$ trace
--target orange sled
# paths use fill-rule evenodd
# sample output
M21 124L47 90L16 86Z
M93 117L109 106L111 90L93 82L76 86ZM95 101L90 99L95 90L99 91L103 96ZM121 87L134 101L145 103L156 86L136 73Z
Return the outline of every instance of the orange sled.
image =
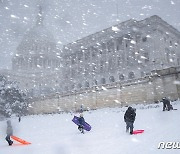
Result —
M23 144L31 144L31 143L19 138L15 136L11 136L12 139Z

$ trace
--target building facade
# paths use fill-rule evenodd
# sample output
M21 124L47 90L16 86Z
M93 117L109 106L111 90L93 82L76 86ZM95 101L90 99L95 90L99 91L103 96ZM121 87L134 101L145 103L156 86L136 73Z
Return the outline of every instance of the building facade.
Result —
M67 109L76 108L84 103L92 108L107 106L113 106L114 101L120 102L125 104L129 102L148 102L157 101L161 96L170 95L176 100L179 96L177 87L173 86L171 92L161 88L167 87L169 78L159 80L156 75L154 82L149 78L157 74L157 70L169 70L171 68L179 68L174 71L179 77L180 55L180 32L164 21L159 17L155 15L140 21L130 20L123 22L101 31L83 38L74 42L64 45L63 49L59 49L56 45L56 41L50 31L47 30L43 24L43 15L40 7L36 25L26 32L21 42L17 48L17 51L12 60L12 70L6 71L1 71L1 74L8 76L10 80L16 81L21 89L25 91L32 98L35 105L33 109L35 113L44 112L57 112L58 108ZM110 88L102 93L102 87ZM170 79L176 79L173 74ZM158 86L162 86L158 92ZM161 73L167 76L168 73Z
M141 21L129 20L96 33L76 41L64 46L62 56L63 61L63 65L62 69L64 73L63 74L63 91L67 92L76 91L89 88L98 85L102 85L120 81L130 80L139 78L144 77L149 74L154 70L167 68L172 67L179 66L180 62L180 33L175 29L157 16L152 16Z

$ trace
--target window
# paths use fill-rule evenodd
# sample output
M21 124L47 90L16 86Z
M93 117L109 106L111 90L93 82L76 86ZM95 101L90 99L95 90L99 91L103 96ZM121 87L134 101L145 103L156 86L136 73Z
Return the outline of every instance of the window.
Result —
M128 79L132 79L136 77L135 76L134 72L130 72L128 77L130 78Z
M144 42L146 42L147 41L147 37L143 37L142 40Z
M111 70L112 68L112 59L111 57L108 61L108 70Z
M97 80L94 80L93 85L97 85L98 84Z
M76 56L74 55L72 55L72 59L71 60L72 64L75 64L76 58Z
M98 52L97 48L92 47L91 49L92 53L92 57L96 57L97 56L97 52Z
M106 44L104 43L102 43L102 51L105 51L106 49Z
M100 72L102 73L104 69L105 62L104 61L100 61Z
M100 49L99 52L100 55L102 55L102 49Z
M117 57L117 66L121 66L122 62L122 58L121 57Z
M170 41L170 46L172 46L172 41Z
M105 78L101 78L101 84L106 84L106 82Z
M109 80L111 81L109 82L115 82L114 76L110 76Z
M79 90L80 89L82 88L82 84L80 82L78 85Z
M89 60L90 58L90 51L85 50L84 55L85 53L85 60Z
M74 90L75 86L73 83L71 86L71 90Z
M89 82L87 80L85 83L85 87L88 88L90 87Z
M119 76L119 80L124 80L124 78L125 78L123 74L120 74Z
M96 69L96 65L92 65L92 69L93 73L94 73Z
M83 70L82 66L81 68L80 66L78 69L78 74L81 74Z
M165 48L165 51L167 62L170 62L170 50L167 48Z
M88 76L90 71L90 69L89 65L85 65L84 72L85 76Z
M150 53L146 52L144 54L145 59L145 63L149 62L149 54Z
M78 53L78 59L79 61L83 60L83 53L84 52L80 51Z
M107 46L108 52L110 52L114 51L114 43L112 41L108 41L110 42L107 42Z

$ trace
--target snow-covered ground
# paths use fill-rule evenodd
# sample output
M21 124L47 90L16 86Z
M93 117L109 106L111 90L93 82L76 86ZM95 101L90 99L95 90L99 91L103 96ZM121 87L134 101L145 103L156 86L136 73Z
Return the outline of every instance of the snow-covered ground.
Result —
M143 129L146 131L142 134L136 135L130 135L125 132L125 124L123 120L123 116L126 108L115 108L113 109L109 108L86 112L84 112L84 119L92 126L92 130L83 134L79 132L76 125L71 121L74 115L74 114L39 115L23 117L21 122L19 123L17 118L13 118L11 119L15 135L32 143L31 145L21 145L15 141L13 146L9 146L5 140L6 121L0 121L0 154L141 154L180 154L180 149L158 149L159 142L180 142L180 102L178 101L173 103L173 107L179 109L177 110L162 112L162 104L156 105L145 106L145 108L141 105L136 106L137 110L136 111L137 114L135 124L134 122L135 129Z

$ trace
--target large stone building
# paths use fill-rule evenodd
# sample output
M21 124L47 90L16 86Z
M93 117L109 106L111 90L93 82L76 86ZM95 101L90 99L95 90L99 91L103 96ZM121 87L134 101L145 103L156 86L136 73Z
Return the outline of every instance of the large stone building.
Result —
M35 26L26 32L12 60L12 70L6 71L1 71L1 74L8 76L10 80L17 81L20 88L26 91L28 95L36 99L34 106L34 112L56 112L58 107L64 109L70 109L75 108L79 105L84 104L92 108L106 106L113 106L112 101L123 102L150 102L158 100L162 95L172 95L176 100L179 96L177 88L171 87L171 91L157 90L155 86L149 87L150 80L146 77L156 74L156 70L170 69L171 67L178 68L180 65L180 32L164 21L159 17L155 15L140 21L130 20L123 22L81 39L66 45L61 50L57 48L55 39L49 30L46 29L43 23L43 15L40 7L40 9ZM169 82L159 81L153 83L166 88ZM95 93L103 87L112 89L101 93ZM128 85L128 88L122 89L122 85ZM58 97L52 95L58 92ZM138 86L133 87L134 83ZM132 88L138 89L133 91ZM174 75L171 79L175 79ZM150 91L145 91L149 88ZM121 94L117 92L119 90Z
M83 89L91 87L95 85L102 85L111 83L119 81L130 80L140 78L150 74L152 70L158 69L162 69L180 65L180 33L174 28L164 21L159 17L155 15L140 21L133 20L129 20L111 27L71 43L65 46L64 47L62 55L63 63L63 77L64 81L63 87L63 91L71 91Z

